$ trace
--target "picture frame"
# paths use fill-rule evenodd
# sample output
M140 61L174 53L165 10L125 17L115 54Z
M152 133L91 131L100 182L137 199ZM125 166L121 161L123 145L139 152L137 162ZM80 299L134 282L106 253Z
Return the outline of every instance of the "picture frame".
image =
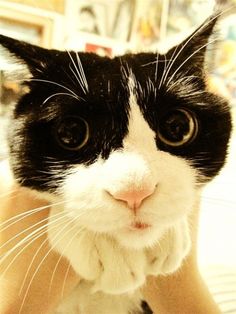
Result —
M105 56L112 57L113 53L112 48L104 45L100 45L88 42L88 43L85 44L85 51L88 52L92 52L97 54L101 56Z
M76 33L80 33L82 32L96 35L101 36L107 36L109 31L108 30L108 5L104 1L94 0L86 1L88 0L73 1L75 0L68 0L66 8L66 17L67 23L66 21L68 32L74 37ZM77 14L74 13L77 12Z
M185 30L191 29L195 29L199 25L213 12L215 4L215 0L202 1L190 0L183 0L177 1L173 0L169 0L168 18L166 28L167 26L167 36L169 37L174 36L179 33L182 32L187 34L188 32Z
M48 48L53 48L57 46L54 34L55 24L59 25L60 19L58 14L51 13L38 9L31 8L27 6L9 2L1 1L0 4L0 26L1 34L36 45ZM12 72L21 65L17 63L9 63L7 56L7 54L1 53L0 58L0 114L6 112L11 103L14 103L22 91L22 87L19 83L15 82L13 78L9 79L9 75L5 75L5 73Z
M214 84L217 85L217 89L225 92L224 96L229 99L230 103L233 108L236 108L236 65L235 61L236 49L236 26L235 22L236 18L236 10L231 14L226 16L220 21L221 33L221 40L217 42L214 51L215 53L209 56L209 59L212 60L212 76L214 80Z
M0 25L1 33L7 36L12 37L32 43L41 46L45 47L50 48L52 44L53 30L53 26L54 22L52 18L45 16L38 15L33 13L17 9L14 9L14 7L4 5L4 3L0 3Z
M110 36L115 39L117 39L123 41L128 41L130 40L133 28L135 14L136 6L136 1L134 0L121 0L117 5L116 12L112 29Z
M147 0L145 1L138 1L136 6L135 13L134 24L132 28L131 40L137 47L137 49L144 51L146 47L150 48L153 44L156 44L160 39L161 18L162 14L163 1L159 0Z
M103 56L105 55L109 57L112 57L121 55L128 51L132 50L132 43L121 41L114 40L113 38L108 37L98 36L93 34L81 32L77 32L72 36L65 38L63 45L66 50L71 50L85 52L93 52L99 54Z
M61 35L59 28L62 23L61 15L56 13L33 8L25 5L8 1L0 1L0 26L1 34L47 48L56 48L60 46L60 39L54 30L57 25L58 32ZM10 74L15 72L16 68L21 67L20 63L9 63L8 54L3 53L1 49L0 58L0 121L2 126L4 125L4 121L7 120L12 107L21 94L25 92L24 87L15 78L15 76ZM4 127L2 127L0 131L0 138L2 143L4 143ZM2 144L0 151L0 156L5 154L4 145Z

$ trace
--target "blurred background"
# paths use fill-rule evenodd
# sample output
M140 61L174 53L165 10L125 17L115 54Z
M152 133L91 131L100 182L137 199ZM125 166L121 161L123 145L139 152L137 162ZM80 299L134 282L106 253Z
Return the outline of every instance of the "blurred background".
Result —
M228 8L221 18L219 27L221 34L221 39L208 54L209 66L209 82L210 88L226 97L230 103L235 122L236 102L236 0L163 0L60 0L0 0L0 33L15 38L48 48L89 51L110 57L128 52L153 51L165 51L181 41L195 29L207 17L211 14L216 5ZM222 172L203 192L199 241L199 262L203 275L221 308L224 313L236 313L236 143L236 135L234 131L231 141L230 154L226 165ZM8 78L7 72L14 70L16 65L11 64L0 54L0 160L7 158L6 127L11 109L18 98L24 91L18 82Z

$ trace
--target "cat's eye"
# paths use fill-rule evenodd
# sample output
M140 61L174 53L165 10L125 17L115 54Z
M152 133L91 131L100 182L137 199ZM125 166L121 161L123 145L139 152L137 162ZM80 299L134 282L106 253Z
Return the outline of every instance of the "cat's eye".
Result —
M198 125L197 120L194 114L188 110L182 109L176 109L167 113L161 120L159 124L158 134L158 138L164 143L170 146L176 147L184 145L193 141L197 135L198 129Z
M83 118L75 116L67 116L56 124L54 131L55 136L58 143L61 147L67 150L74 151L78 150L84 146L87 142L89 138L89 126L88 124Z

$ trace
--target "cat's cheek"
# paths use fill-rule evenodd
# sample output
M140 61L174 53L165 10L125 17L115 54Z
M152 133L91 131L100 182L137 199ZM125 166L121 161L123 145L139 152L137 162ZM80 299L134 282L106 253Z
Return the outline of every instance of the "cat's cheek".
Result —
M113 204L107 203L103 200L97 192L97 200L101 199L100 203L91 202L91 203L76 201L66 203L64 211L67 217L75 222L78 228L84 227L89 231L94 233L103 234L111 234L113 231L121 228L129 222L130 220L129 214L127 210L123 208L115 207Z
M93 232L99 232L97 233L108 232L115 228L119 228L124 225L125 219L128 219L129 215L128 211L123 208L120 211L117 207L116 201L109 196L102 187L101 181L104 174L101 169L101 165L99 162L86 168L82 166L76 167L73 172L69 173L62 185L60 193L65 201L64 210L67 217L74 220L78 224L78 228L82 226ZM116 223L114 226L114 219Z

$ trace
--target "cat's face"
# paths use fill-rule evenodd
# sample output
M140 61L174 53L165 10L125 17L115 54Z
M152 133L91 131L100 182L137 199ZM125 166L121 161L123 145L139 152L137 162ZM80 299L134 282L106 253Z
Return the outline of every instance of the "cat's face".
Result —
M27 186L64 203L61 210L77 224L95 232L107 233L115 237L125 246L138 248L154 244L158 240L165 230L187 215L193 207L198 191L199 184L206 182L217 174L224 163L231 126L229 109L225 101L207 91L204 74L204 56L206 46L215 21L207 21L194 35L163 56L150 53L131 54L111 59L86 53L49 51L22 43L0 36L0 43L16 56L25 61L34 77L27 83L31 90L19 101L15 109L10 134L11 163L15 176L23 186Z

